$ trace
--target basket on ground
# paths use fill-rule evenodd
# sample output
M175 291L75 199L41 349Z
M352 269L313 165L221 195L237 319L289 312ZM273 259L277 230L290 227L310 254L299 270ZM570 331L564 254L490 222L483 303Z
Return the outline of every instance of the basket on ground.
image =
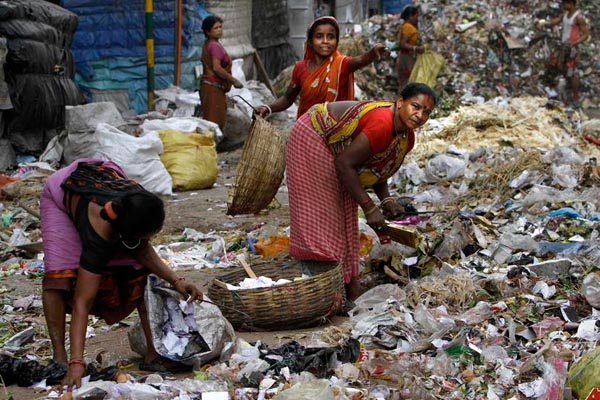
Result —
M229 194L228 205L228 214L233 215L257 213L268 206L274 197L283 179L285 168L285 138L272 125L258 115L252 123L250 132L243 148L242 154L237 168L235 182Z
M328 319L341 309L344 299L344 280L341 262L310 262L294 260L285 255L253 261L252 269L257 276L267 276L275 281L282 278L291 280L300 277L303 273L311 277L296 280L292 282L265 288L230 290L222 283L236 285L247 277L245 270L240 267L229 273L219 276L211 282L208 291L209 298L220 308L224 315L236 329L260 331L302 328L326 323Z

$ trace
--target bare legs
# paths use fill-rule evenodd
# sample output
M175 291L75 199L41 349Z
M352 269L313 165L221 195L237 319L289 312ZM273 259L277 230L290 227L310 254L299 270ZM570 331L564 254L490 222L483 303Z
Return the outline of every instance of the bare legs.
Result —
M346 296L348 300L353 301L357 299L361 295L364 293L364 289L360 283L360 282L358 277L353 277L350 282L345 285L346 287Z
M53 350L53 360L66 366L68 359L65 346L65 331L66 309L66 302L62 291L54 289L45 289L42 294L43 308L47 327Z
M142 301L138 307L138 312L142 328L146 342L147 346L147 351L144 357L144 362L149 363L156 359L159 355L156 350L153 343L147 308L146 309L145 301Z

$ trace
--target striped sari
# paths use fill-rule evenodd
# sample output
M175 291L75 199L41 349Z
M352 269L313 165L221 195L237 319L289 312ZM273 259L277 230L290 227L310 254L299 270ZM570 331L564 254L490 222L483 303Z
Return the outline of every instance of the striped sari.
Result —
M393 102L362 102L351 108L337 121L328 113L326 104L315 105L305 114L298 119L293 128L287 145L286 162L287 169L286 176L289 194L290 222L290 255L299 259L323 261L342 261L344 265L344 276L346 284L359 275L358 267L359 255L359 238L357 204L338 177L335 166L335 157L346 147L350 145L358 127L360 118L375 108L392 106ZM359 171L359 176L362 184L368 186L386 180L400 167L404 158L414 143L414 132L406 137L395 137L384 152L372 155Z

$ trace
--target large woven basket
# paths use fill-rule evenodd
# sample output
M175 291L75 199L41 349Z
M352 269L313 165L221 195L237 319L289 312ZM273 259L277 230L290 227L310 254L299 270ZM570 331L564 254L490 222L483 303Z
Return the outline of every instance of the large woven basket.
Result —
M341 262L309 262L294 260L285 255L254 261L251 267L257 276L265 276L276 280L283 278L292 280L305 273L311 277L272 287L240 290L228 290L221 282L238 285L248 275L241 267L214 279L208 288L208 296L220 308L224 315L236 329L254 331L297 329L326 323L328 319L341 309L344 299L344 280Z
M269 123L257 115L252 124L250 132L243 148L241 158L237 168L235 182L229 193L228 210L228 215L251 214L257 213L268 206L274 197L283 179L285 168L285 138Z

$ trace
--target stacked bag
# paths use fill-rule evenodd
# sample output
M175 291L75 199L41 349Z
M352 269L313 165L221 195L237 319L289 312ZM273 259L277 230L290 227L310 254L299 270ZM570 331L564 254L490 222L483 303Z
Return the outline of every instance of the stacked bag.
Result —
M64 126L65 106L82 104L85 99L73 80L75 70L73 56L70 48L73 36L78 24L77 15L56 5L46 1L31 0L0 1L0 37L6 38L8 51L4 68L13 109L5 112L5 130L0 132L0 138L6 137L17 152L33 154L41 153L52 136L56 134L56 129Z

